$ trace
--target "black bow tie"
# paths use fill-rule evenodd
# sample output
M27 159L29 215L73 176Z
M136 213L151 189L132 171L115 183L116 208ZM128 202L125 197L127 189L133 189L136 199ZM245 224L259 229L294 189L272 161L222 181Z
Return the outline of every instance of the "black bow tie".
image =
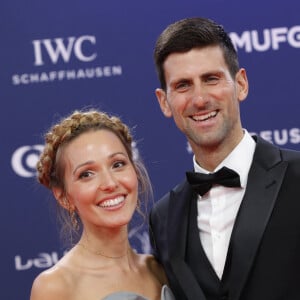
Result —
M224 167L215 173L206 174L194 172L186 172L187 180L190 184L194 190L202 196L208 192L214 184L217 184L222 185L228 187L239 187L241 186L240 182L240 178L238 174L234 171L226 167Z

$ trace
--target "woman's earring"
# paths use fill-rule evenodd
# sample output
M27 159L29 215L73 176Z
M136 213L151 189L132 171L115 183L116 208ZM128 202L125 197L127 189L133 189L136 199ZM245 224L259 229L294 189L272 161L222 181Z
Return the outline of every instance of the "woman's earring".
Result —
M78 231L79 230L79 226L78 215L76 211L76 207L70 204L70 203L64 196L63 201L64 205L68 211L70 218L73 230L74 229L76 230L74 231Z
M69 213L71 221L73 227L77 232L79 229L79 227L78 216L75 208L73 209L70 208L69 211Z

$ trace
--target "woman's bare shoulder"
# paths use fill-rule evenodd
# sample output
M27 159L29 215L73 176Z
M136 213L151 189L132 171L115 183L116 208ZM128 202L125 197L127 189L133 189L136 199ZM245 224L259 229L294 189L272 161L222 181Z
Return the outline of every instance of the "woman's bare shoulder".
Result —
M155 258L153 255L147 254L140 254L142 260L151 273L156 277L161 284L166 284L167 282L167 280L166 275L162 266Z
M67 289L68 283L67 277L63 269L59 266L53 266L53 267L40 273L34 280L32 286L30 300L38 300L67 299L68 287Z

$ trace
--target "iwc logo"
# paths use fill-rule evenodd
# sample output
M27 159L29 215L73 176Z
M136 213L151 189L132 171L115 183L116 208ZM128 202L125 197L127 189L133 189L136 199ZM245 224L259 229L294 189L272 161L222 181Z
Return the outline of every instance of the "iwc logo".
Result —
M72 56L73 56L80 61L84 62L88 62L92 61L96 59L97 55L93 46L96 44L96 37L87 35L78 38L74 37L69 37L65 39L66 41L62 38L35 40L32 41L34 52L34 66L41 66L45 64L45 56L50 59L52 64L56 64L60 58L67 64L70 60ZM87 49L84 51L84 45Z
M12 75L12 85L24 85L40 83L49 83L60 82L66 80L93 79L98 78L118 76L122 75L122 68L120 64L112 65L98 65L97 61L98 55L97 50L97 43L96 36L92 35L84 35L76 37L74 36L66 37L48 38L35 40L31 41L33 56L33 65L36 69L36 71ZM73 64L71 63L82 66L78 68L66 67Z

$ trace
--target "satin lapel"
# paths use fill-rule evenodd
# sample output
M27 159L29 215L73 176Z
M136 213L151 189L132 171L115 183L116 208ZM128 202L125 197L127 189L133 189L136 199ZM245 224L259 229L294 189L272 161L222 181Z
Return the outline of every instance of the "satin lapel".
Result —
M185 292L185 294L188 300L206 300L206 298L203 293L203 292L188 265L187 265L183 259L174 257L171 261L172 268L177 277L178 281Z
M170 194L170 198L168 210L168 234L169 256L172 257L176 256L178 257L185 258L185 249L187 236L188 218L190 203L194 195L187 182L184 182L184 184L179 186L173 190Z
M230 291L232 291L231 299L235 300L240 299L241 292L251 268L258 248L265 229L273 209L280 187L282 183L287 164L281 161L279 150L273 146L265 143L260 140L258 143L252 166L249 174L247 188L246 192L239 211L232 235L230 244L231 258L232 256L230 275Z
M177 279L189 300L204 300L206 299L195 278L191 270L184 260L185 256L187 237L189 210L191 201L196 201L197 194L193 193L188 183L186 181L184 185L172 192L170 196L168 218L171 221L168 225L168 240L170 264Z

